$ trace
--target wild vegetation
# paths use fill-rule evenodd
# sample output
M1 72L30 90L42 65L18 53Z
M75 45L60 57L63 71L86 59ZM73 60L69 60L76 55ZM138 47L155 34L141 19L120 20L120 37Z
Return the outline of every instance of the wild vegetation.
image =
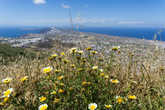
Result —
M132 51L127 51L127 48L122 49L123 47L116 46L109 49L110 50L106 55L101 52L97 52L97 51L90 47L83 48L72 48L68 50L64 49L64 51L57 50L51 50L51 55L49 52L48 56L42 59L37 58L33 59L22 58L13 62L9 63L9 65L1 65L0 76L1 80L0 87L0 91L1 95L0 100L0 109L5 110L50 110L96 110L94 109L101 110L165 110L165 69L163 65L158 65L153 68L152 62L156 63L151 59L156 57L155 55L162 53L161 50L158 50L149 57L145 63L146 59L142 59L138 62L139 57Z
M35 53L26 49L16 47L12 47L8 44L0 44L0 64L7 64L9 62L14 61L20 57L35 58L36 54L35 56Z

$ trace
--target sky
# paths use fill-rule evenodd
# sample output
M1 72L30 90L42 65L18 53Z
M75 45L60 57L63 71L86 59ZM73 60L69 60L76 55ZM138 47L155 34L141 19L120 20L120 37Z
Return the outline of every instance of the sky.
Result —
M90 26L103 27L123 26L125 27L129 26L148 27L165 27L165 0L0 0L0 26L69 26L70 24L69 10L71 11L73 22L76 25Z

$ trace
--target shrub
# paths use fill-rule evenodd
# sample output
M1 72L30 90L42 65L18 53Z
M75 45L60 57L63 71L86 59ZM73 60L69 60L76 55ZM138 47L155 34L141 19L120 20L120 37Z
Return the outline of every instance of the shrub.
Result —
M26 49L17 47L11 47L10 45L6 44L0 44L0 58L1 56L0 62L3 63L7 63L9 61L16 61L14 60L19 58L18 57L34 58L35 58L35 53L33 52L27 51Z

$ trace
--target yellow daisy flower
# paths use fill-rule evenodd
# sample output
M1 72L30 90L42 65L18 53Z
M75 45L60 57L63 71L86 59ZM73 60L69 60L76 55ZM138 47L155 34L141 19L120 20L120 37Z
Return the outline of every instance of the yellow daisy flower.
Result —
M66 54L63 52L60 53L62 57L63 56Z
M72 54L73 54L77 52L77 48L72 48L69 50L71 55Z
M56 68L55 73L58 73L62 71L57 69Z
M98 68L98 66L93 66L92 68L93 70L97 70Z
M51 93L52 95L56 95L58 93L56 91L52 91Z
M82 82L82 86L84 86L88 84L86 83L88 82L84 81Z
M107 75L104 76L105 79L109 79L109 76Z
M46 100L46 97L43 96L39 98L40 102L42 102Z
M28 80L28 76L25 76L19 80L22 82L23 82L27 80Z
M63 74L62 76L57 77L58 80L62 80L64 78Z
M93 49L91 47L87 47L87 48L85 49L89 51Z
M9 88L9 89L3 92L3 97L9 97L13 91L13 88Z
M57 57L59 55L55 54L50 55L53 57Z
M62 86L66 85L63 83L58 84L61 86Z
M49 58L49 60L55 59L58 55L56 54L52 54Z
M115 79L111 79L111 81L110 79L111 83L118 84L119 82L119 80Z
M105 74L103 72L99 74L101 75L99 76L104 77Z
M59 89L58 92L59 93L64 93L64 90L63 89Z
M73 64L72 63L71 68L75 68L75 65Z
M49 73L54 69L50 66L48 67L43 68L43 73Z
M128 95L128 99L135 100L138 98L134 95Z
M105 108L108 109L112 108L112 105L105 105Z
M96 52L98 51L91 51L91 52L93 55L98 53Z
M91 85L91 82L87 82L88 85Z
M91 82L89 82L83 81L82 84L82 86L91 85Z
M123 97L119 96L116 96L116 102L120 104L124 102L124 101Z
M88 105L88 109L91 110L95 110L97 108L97 104L96 103L92 103Z
M120 49L120 46L113 46L112 49L114 51L118 51L116 50Z
M3 83L7 84L11 82L12 80L12 78L8 77L4 79L3 78L2 83Z
M5 97L3 101L5 104L9 99L9 97Z
M47 110L48 106L47 104L43 104L39 106L39 110Z
M80 50L76 52L81 55L84 53L82 52L84 51Z

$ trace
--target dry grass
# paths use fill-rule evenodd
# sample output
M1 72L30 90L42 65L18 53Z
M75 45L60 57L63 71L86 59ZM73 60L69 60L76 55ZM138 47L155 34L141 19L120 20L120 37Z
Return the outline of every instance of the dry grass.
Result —
M111 50L107 55L91 50L84 49L82 54L80 50L79 52L75 52L72 50L72 54L67 50L63 52L66 54L60 53L63 51L53 51L50 53L57 53L57 56L49 57L49 56L44 59L37 59L29 60L31 59L22 58L21 60L9 63L9 65L0 65L0 76L1 80L7 77L11 77L12 78L11 82L7 84L1 83L0 85L1 89L0 90L1 94L9 88L13 88L13 91L6 102L4 102L4 98L1 98L0 108L3 110L37 110L41 104L48 104L48 110L81 110L88 109L88 105L91 103L97 103L97 110L109 109L104 106L109 104L112 105L112 110L165 110L165 68L161 64L156 66L153 69L154 58L157 53L151 54L152 58L141 60L136 60L140 58L135 54L130 53L125 47L122 52L118 49ZM43 73L43 67L52 67L53 69L46 73ZM25 76L29 76L27 80L21 82L20 79ZM46 97L46 100L42 101L38 98L42 97ZM129 99L128 95L134 96L134 99ZM121 96L121 100L116 99L116 96Z

